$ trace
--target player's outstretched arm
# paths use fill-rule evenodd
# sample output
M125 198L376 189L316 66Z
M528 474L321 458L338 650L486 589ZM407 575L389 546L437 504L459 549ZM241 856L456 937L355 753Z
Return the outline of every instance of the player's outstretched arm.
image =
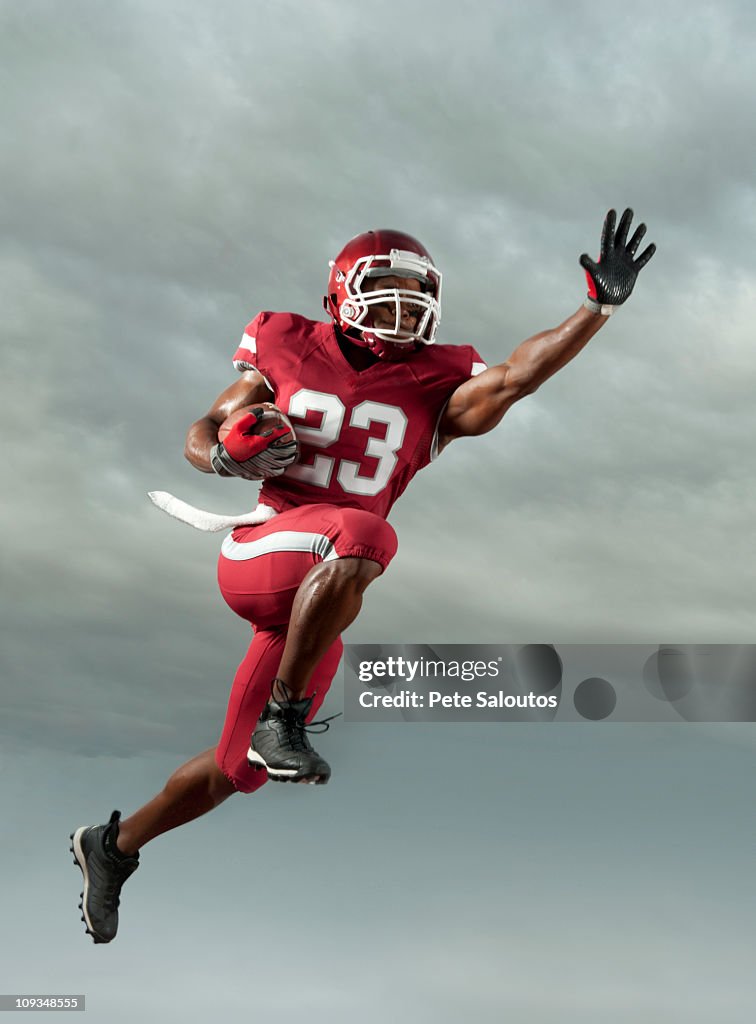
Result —
M627 238L633 212L626 208L615 231L616 213L611 209L604 220L599 260L595 263L586 253L579 257L588 281L588 295L583 307L557 327L537 334L521 343L504 363L490 368L460 386L450 399L439 425L439 448L457 437L479 435L492 430L516 401L533 392L545 381L574 358L605 323L609 315L630 296L639 272L652 257L656 247L649 244L640 256L635 256L646 231L645 224L640 224L628 242Z
M272 402L274 397L261 374L254 370L244 372L236 382L220 394L207 414L193 423L188 431L184 451L185 458L198 470L208 473L214 472L211 462L211 450L218 442L218 428L232 413L247 406L265 402Z

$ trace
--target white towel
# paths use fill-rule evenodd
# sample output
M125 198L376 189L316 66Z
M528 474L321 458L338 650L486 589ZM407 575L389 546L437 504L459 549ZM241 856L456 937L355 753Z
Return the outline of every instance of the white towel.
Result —
M273 508L261 503L252 511L237 515L222 515L196 508L167 492L154 491L147 493L154 505L176 519L202 531L209 532L217 532L243 525L257 525L270 519L278 513Z

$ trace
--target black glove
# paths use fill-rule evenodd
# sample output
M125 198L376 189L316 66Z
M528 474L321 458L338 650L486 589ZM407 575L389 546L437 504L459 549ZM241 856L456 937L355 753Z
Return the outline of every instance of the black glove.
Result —
M634 212L629 208L624 211L615 234L616 210L610 209L603 224L599 261L595 262L585 253L581 255L579 261L586 273L588 284L588 297L584 305L593 311L609 315L630 296L639 272L651 258L656 250L655 244L648 245L640 256L635 259L635 254L646 231L646 226L641 222L628 243L627 235Z

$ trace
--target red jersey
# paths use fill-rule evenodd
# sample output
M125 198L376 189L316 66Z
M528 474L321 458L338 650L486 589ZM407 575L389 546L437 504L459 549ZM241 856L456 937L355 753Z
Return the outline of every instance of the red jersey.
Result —
M287 313L261 312L246 328L233 362L238 370L257 369L273 391L275 404L291 418L300 447L299 459L283 475L264 481L259 500L279 511L314 502L362 508L385 518L416 472L432 461L440 416L450 396L460 384L487 367L472 346L442 345L423 346L402 362L379 361L359 372L353 368L340 350L334 325Z

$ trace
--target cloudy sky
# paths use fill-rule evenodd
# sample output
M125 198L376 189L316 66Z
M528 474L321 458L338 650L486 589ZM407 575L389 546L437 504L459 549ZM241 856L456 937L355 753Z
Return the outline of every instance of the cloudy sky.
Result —
M752 643L756 586L753 569L756 273L755 10L746 2L519 2L341 4L328 0L0 1L2 424L6 444L2 515L2 801L6 842L1 898L3 992L86 992L92 1021L163 1020L177 1007L188 1024L221 1010L269 1012L281 1021L456 1021L461 1011L482 1021L581 1022L752 1020L756 995L750 965L753 728L685 725L337 726L320 746L335 768L327 789L269 787L153 844L125 892L121 934L111 947L92 947L77 919L78 875L65 852L70 829L143 803L178 763L217 741L231 675L247 644L246 628L225 609L213 581L219 540L176 524L150 507L145 492L163 488L214 511L241 511L255 500L249 484L198 475L181 457L186 428L235 377L230 361L243 325L262 307L319 316L329 260L352 234L377 225L402 228L423 239L445 275L441 341L473 343L490 362L504 360L520 340L569 316L585 296L579 253L596 251L605 210L632 205L659 247L629 302L575 362L509 414L494 434L458 442L413 484L392 515L401 549L388 574L372 588L348 639L366 643ZM327 706L342 705L338 682Z

